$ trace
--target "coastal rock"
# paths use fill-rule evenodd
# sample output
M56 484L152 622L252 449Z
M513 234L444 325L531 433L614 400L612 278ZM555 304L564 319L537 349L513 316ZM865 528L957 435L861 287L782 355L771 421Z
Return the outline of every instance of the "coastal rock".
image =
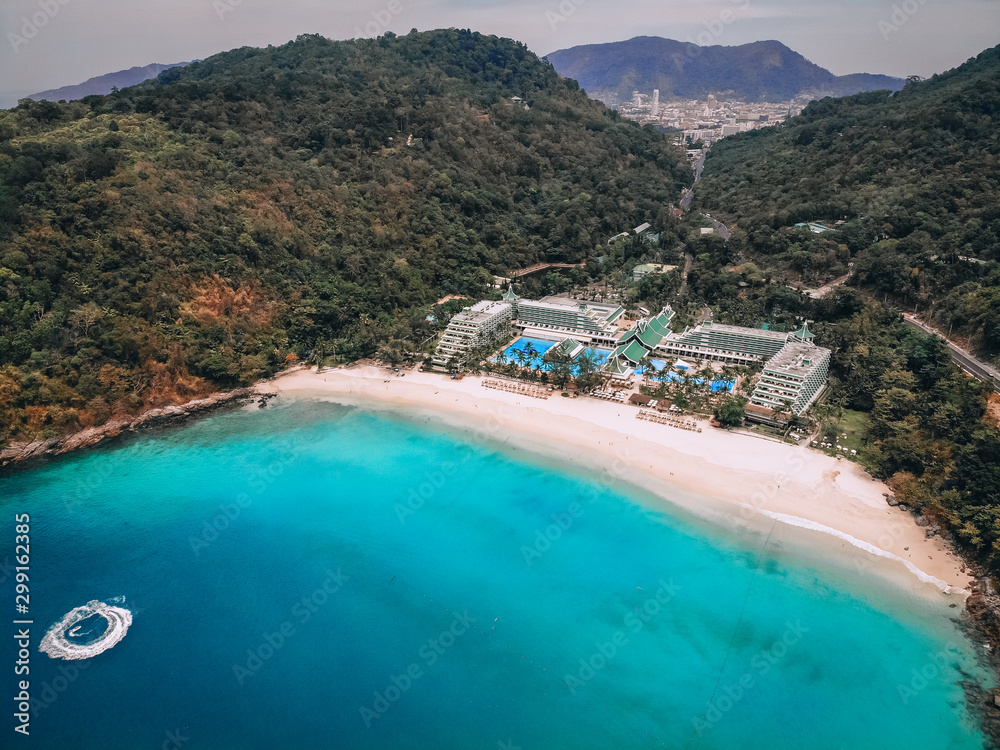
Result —
M929 527L930 523L929 519L924 516L921 516L915 519L916 525L922 527Z
M241 388L230 392L218 393L182 404L151 409L136 416L116 416L101 425L87 428L65 436L27 442L15 443L0 451L0 466L46 455L57 455L98 443L107 438L116 437L127 431L134 431L140 428L159 426L166 423L186 418L191 415L212 409L228 403L235 403L252 395L252 390Z
M887 504L891 507L896 507L900 505L900 501L895 498L894 496L886 494L885 496Z
M67 436L61 440L54 452L60 454L93 444L105 438L118 436L132 424L132 418L117 417L110 420L102 425L89 428Z

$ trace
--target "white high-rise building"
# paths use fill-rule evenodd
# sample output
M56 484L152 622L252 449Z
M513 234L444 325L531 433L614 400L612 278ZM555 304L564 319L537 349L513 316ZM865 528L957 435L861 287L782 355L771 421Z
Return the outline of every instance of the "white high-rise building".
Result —
M654 89L652 102L651 109L651 114L653 117L657 117L659 113L659 97L660 93L658 89Z
M463 363L471 350L492 342L508 334L514 313L514 307L509 302L489 301L481 301L470 307L465 308L451 319L439 343L433 360L436 364L444 365L451 361Z

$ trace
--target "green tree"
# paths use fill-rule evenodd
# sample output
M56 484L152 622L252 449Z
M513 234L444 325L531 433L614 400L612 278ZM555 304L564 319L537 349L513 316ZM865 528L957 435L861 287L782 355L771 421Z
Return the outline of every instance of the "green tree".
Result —
M745 416L745 408L748 401L746 398L726 395L717 403L714 414L715 419L725 427L730 427L742 424Z

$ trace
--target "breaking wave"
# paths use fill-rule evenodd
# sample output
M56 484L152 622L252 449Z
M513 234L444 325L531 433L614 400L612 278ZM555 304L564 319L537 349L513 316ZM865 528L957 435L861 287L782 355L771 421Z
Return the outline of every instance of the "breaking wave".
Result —
M120 607L112 606L93 599L85 605L73 609L49 629L42 639L38 649L53 658L68 660L77 660L90 658L111 648L124 638L132 621L132 613L128 610ZM67 637L78 637L78 631L72 632L80 623L95 616L102 618L107 622L106 628L92 641L85 643L71 642ZM117 598L111 601L123 602L123 598Z

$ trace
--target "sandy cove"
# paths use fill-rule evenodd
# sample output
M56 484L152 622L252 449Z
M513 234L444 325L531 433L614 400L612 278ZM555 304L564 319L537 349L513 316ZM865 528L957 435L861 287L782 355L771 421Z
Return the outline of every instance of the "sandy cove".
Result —
M317 397L375 408L391 408L434 418L456 426L473 429L473 439L498 444L514 432L532 452L619 477L689 511L734 528L772 523L764 517L815 530L807 533L819 544L851 545L868 551L873 567L898 580L906 569L909 582L924 590L933 585L952 594L966 594L973 580L959 557L938 536L927 538L910 513L889 507L883 495L890 490L855 464L810 449L709 427L704 421L700 433L639 420L637 407L585 397L565 398L556 391L547 400L485 388L477 376L456 381L445 375L409 371L399 378L372 366L347 369L294 371L258 386L258 391ZM713 508L704 507L706 497L714 501Z

